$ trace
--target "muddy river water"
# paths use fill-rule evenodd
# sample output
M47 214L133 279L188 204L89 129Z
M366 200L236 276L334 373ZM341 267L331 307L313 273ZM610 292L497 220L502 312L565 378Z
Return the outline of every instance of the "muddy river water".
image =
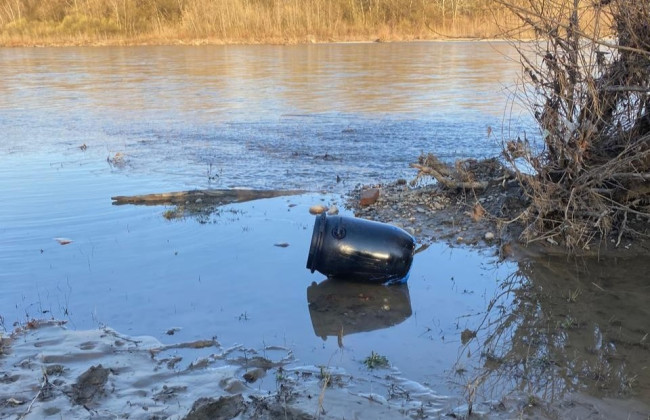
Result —
M650 263L644 259L599 262L537 257L523 261L499 261L493 251L434 244L416 255L408 284L392 288L334 284L305 267L314 218L307 210L313 203L335 204L346 214L344 194L359 183L377 183L415 176L408 166L421 152L434 151L443 158L496 156L501 137L535 135L529 115L511 100L519 69L514 51L504 43L419 43L281 46L140 47L0 49L0 269L0 332L35 317L68 320L68 328L79 330L108 326L124 334L152 336L164 343L216 337L222 345L290 348L297 364L339 368L357 376L380 375L363 363L373 353L387 357L393 373L414 381L455 408L470 401L498 402L509 396L531 402L560 400L578 394L599 401L617 400L615 414L640 419L650 401ZM304 189L306 194L223 206L208 215L172 220L163 217L167 207L112 206L111 196L211 188ZM268 387L270 378L253 386Z

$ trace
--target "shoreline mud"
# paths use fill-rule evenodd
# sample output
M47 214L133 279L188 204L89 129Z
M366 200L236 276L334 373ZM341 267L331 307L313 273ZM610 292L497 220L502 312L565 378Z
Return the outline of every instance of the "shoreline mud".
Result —
M524 198L515 180L491 186L483 191L471 190L449 192L435 183L412 186L412 182L401 179L392 183L358 186L347 195L347 204L354 212L355 216L392 224L403 228L416 237L421 244L444 242L451 246L470 246L478 248L494 248L499 257L519 259L548 257L585 258L605 259L610 258L634 258L650 256L650 240L646 237L625 238L618 240L614 237L595 239L591 245L583 248L570 250L555 241L542 240L526 243L518 238L522 229L516 222L517 215L524 209ZM376 199L370 204L363 203L362 196L368 190L378 191ZM649 234L650 223L637 220L641 230Z

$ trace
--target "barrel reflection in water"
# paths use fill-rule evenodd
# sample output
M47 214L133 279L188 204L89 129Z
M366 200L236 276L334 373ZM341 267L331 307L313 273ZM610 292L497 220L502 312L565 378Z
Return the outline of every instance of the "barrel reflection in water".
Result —
M327 279L319 283L313 282L307 289L307 298L310 315L315 334L324 340L329 336L338 336L371 331L390 327L399 324L411 316L412 312L409 292L407 284L387 286L376 284Z

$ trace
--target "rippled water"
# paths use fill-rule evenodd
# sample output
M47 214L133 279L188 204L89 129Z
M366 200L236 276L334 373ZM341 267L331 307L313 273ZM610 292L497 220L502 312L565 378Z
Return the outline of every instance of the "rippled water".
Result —
M515 127L505 127L516 135L528 119L510 108L507 87L513 85L518 67L508 56L513 52L506 44L472 43L394 43L386 44L345 44L294 46L251 46L13 49L0 51L2 82L0 86L0 119L4 138L0 150L3 154L37 150L56 154L86 143L88 156L102 157L119 152L128 156L131 172L143 176L154 172L174 186L207 186L209 170L221 186L274 187L281 185L316 190L336 188L333 182L338 174L346 183L375 182L414 174L407 167L422 151L437 151L443 158L476 157L498 153L503 115L513 115ZM488 138L488 127L494 131Z
M313 202L343 203L340 195L358 183L376 183L415 175L408 165L422 152L433 151L446 159L497 155L501 138L532 130L527 114L509 102L508 87L514 84L518 68L506 43L443 43L339 44L335 45L0 49L0 190L5 196L0 211L0 320L8 331L14 322L41 316L68 319L73 329L107 325L132 335L153 335L166 342L216 336L223 344L280 345L291 347L300 363L339 366L360 374L365 371L362 361L374 351L386 356L403 375L427 385L434 392L462 397L468 381L461 373L481 365L481 348L468 355L463 330L477 331L480 341L489 338L506 311L522 297L506 288L517 266L474 251L435 245L416 256L408 286L387 296L384 290L367 288L336 303L332 311L321 313L308 305L308 294L330 291L324 277L304 269L314 218L306 211ZM226 206L207 219L164 220L164 207L112 206L109 197L213 187L302 188L309 194ZM363 302L388 299L392 317L355 300L355 295ZM629 329L637 332L646 312L642 310ZM70 238L73 242L62 247L54 238ZM172 338L164 333L176 327L181 328ZM513 332L522 320L503 327ZM343 315L343 332L336 322Z

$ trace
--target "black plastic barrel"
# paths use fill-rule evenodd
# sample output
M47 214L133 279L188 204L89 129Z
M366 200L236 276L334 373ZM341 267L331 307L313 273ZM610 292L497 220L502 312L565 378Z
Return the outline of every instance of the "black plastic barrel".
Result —
M411 266L415 245L413 237L403 230L394 226L378 222L358 218L339 216L328 216L324 213L316 217L307 263L307 267L312 273L316 270L329 277L384 283L405 281Z

